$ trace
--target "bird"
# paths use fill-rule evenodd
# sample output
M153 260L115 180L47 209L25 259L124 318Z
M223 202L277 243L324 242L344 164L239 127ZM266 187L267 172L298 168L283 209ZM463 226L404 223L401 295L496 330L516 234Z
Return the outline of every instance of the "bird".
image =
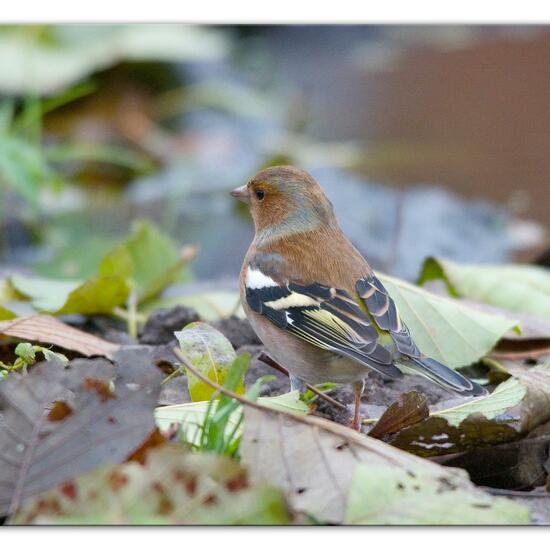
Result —
M327 382L352 385L354 390L354 409L352 428L361 430L360 402L368 373L373 370L388 378L400 378L405 373L416 373L459 395L476 397L486 394L485 389L461 374L422 353L414 341L408 328L401 318L395 302L367 261L342 231L335 215L332 204L317 181L305 171L292 166L273 166L260 171L245 184L231 191L231 195L248 205L255 227L255 235L243 261L239 279L241 300L246 317L272 357L289 371L291 390L305 391L305 385Z

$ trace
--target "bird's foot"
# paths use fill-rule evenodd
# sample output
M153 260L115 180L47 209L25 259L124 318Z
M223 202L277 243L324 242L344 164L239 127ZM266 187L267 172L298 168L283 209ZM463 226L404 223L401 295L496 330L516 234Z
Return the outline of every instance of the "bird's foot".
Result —
M355 400L354 405L354 416L352 424L352 429L357 431L361 431L362 422L360 410L361 398L364 388L364 380L353 383Z

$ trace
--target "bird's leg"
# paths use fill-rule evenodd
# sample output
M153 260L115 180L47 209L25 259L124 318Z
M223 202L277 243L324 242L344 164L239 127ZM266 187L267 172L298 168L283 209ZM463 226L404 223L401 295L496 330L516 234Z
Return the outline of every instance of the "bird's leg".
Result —
M355 404L354 413L354 417L352 425L352 428L358 431L362 430L361 429L361 416L360 411L361 397L364 390L365 384L364 380L353 383L354 393L355 398L354 402Z
M297 390L301 394L305 393L307 389L306 384L304 381L294 375L289 373L290 383L290 387L291 391L295 391Z

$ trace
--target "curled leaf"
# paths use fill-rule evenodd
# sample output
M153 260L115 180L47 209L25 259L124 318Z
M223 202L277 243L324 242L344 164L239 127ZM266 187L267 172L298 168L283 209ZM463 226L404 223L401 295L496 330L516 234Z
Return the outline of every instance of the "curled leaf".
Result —
M395 433L404 428L419 422L425 419L429 416L429 410L426 397L415 391L411 391L401 395L397 401L391 404L369 432L368 436L380 439L385 435Z
M200 372L218 385L223 385L230 368L237 357L232 345L225 336L208 324L201 322L195 322L188 325L181 331L175 333L183 353ZM189 391L193 401L205 401L210 399L215 390L210 386L196 377L193 373L188 371L187 375ZM244 393L244 374L234 389L237 393Z

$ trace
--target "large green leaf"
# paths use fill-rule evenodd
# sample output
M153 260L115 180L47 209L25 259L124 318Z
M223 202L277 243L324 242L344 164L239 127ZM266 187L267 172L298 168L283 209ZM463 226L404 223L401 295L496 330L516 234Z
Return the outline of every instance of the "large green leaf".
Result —
M130 280L137 293L138 301L141 302L156 296L167 286L180 278L190 256L178 250L174 243L155 226L147 221L139 221L134 224L131 235L124 241L105 256L100 265L100 275L118 275Z
M409 328L412 336L422 352L452 368L456 368L472 364L489 352L505 333L516 326L515 322L506 318L481 312L460 303L454 299L440 296L398 279L384 275L380 278L399 308L402 318Z
M450 294L514 311L538 315L550 319L550 272L546 269L539 267L527 265L473 265L461 264L438 258L428 258L422 267L419 283L422 284L430 280L439 279L444 281Z
M446 419L449 425L457 427L471 414L481 414L490 421L513 407L519 404L526 394L528 388L515 378L512 377L499 385L491 394L467 401L459 405L445 409L433 412L431 416L438 416Z
M237 356L230 342L223 334L204 322L195 322L188 325L181 331L175 333L183 353L200 372L218 385L223 385L225 378ZM193 401L205 401L210 399L215 390L188 370L187 375L189 392ZM238 393L244 393L244 376L234 390Z
M433 468L426 464L418 465L413 472L383 464L360 464L355 470L349 494L346 515L346 523L351 524L376 525L465 525L526 524L530 523L530 515L527 508L506 499L496 499L487 494L454 483L442 477L434 478Z
M134 462L119 465L103 467L66 483L55 489L28 500L12 522L23 524L35 523L46 524L120 524L147 525L154 524L221 525L282 524L289 523L290 517L282 492L265 484L250 487L244 469L230 458L204 454L194 454L177 445L165 445L149 452L144 465Z
M36 310L56 314L86 314L109 313L116 307L126 304L130 292L135 291L139 302L155 296L167 286L182 276L186 265L192 256L185 251L180 252L169 238L150 223L143 221L136 223L130 236L104 256L99 266L98 275L92 276L83 281L75 280L63 280L15 275L9 278L10 285L20 294L29 299Z
M69 25L45 27L39 32L30 32L25 28L10 28L0 32L0 56L3 70L0 76L0 90L5 93L18 94L49 94L63 89L91 74L125 60L175 61L219 59L227 50L225 39L220 33L196 26L182 25L133 24L129 25Z
M102 276L94 276L83 282L73 281L62 281L36 277L31 277L20 275L14 275L10 277L10 282L17 291L29 299L36 310L56 314L86 314L109 313L116 307L126 302L130 289L124 277L116 275Z

